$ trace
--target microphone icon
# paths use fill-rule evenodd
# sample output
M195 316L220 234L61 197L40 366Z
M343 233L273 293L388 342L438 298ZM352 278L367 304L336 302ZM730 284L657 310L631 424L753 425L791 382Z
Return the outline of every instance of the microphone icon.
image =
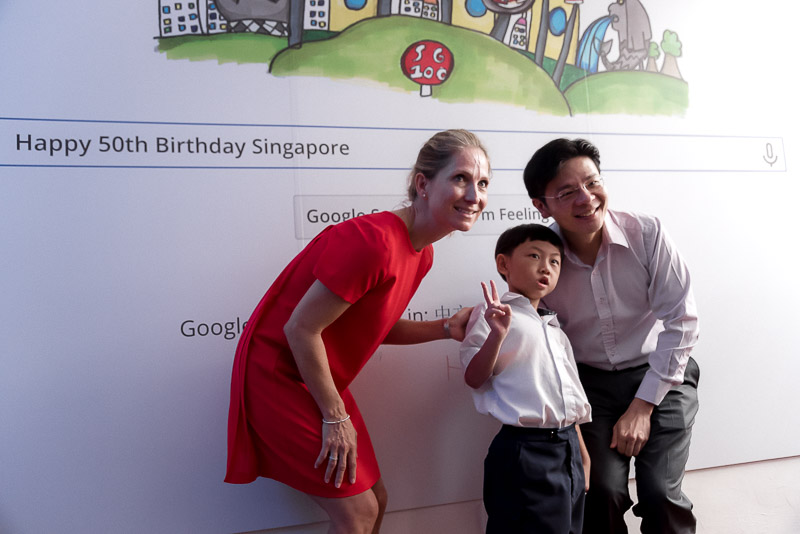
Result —
M767 163L772 167L777 161L778 157L774 154L772 144L770 143L766 143L766 153L763 157L766 163Z

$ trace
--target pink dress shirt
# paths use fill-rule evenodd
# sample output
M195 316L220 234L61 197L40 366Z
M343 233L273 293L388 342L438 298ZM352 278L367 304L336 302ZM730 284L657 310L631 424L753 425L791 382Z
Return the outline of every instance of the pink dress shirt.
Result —
M698 318L687 267L657 218L646 215L608 210L603 230L603 242L593 266L586 265L567 249L556 289L543 300L544 305L558 313L559 322L571 341L576 361L602 370L618 370L649 363L650 367L637 392L637 397L658 406L671 387L681 383L690 353L698 338ZM560 233L558 226L553 224L553 229Z

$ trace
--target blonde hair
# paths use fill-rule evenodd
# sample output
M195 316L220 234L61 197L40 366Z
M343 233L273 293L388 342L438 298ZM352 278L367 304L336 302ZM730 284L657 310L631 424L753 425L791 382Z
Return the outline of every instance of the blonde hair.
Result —
M408 200L412 202L417 198L415 176L420 172L427 180L432 180L443 168L447 166L455 155L462 150L469 148L479 148L487 158L487 165L489 160L487 151L476 135L469 131L461 129L452 129L438 132L427 141L420 150L416 162L409 175L408 184Z

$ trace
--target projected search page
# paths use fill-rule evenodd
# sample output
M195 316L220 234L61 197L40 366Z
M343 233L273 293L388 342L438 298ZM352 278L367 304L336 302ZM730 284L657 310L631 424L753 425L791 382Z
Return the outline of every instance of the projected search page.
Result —
M0 165L8 167L67 167L300 169L305 168L407 170L409 163L404 152L386 148L405 142L415 146L431 129L380 127L358 127L338 125L186 123L119 121L56 120L0 117ZM520 146L537 147L556 137L589 137L600 149L607 166L603 171L699 172L786 172L783 137L779 136L752 136L559 131L476 130L491 152L495 170L522 170L530 155L519 150Z

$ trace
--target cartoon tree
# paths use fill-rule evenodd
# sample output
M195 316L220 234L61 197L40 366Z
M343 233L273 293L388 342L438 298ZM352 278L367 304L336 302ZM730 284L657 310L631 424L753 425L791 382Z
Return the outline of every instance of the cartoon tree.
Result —
M540 21L536 44L534 61L537 65L542 66L544 57L547 38L549 34L549 0L542 0Z
M656 61L660 56L660 50L658 44L652 41L651 40L649 47L647 64L645 69L650 72L658 72L658 69Z
M677 64L677 58L681 56L682 50L682 44L679 39L677 33L665 29L661 43L661 47L665 55L664 61L661 69L661 73L681 79L682 77Z
M452 15L453 5L452 0L440 0L440 4L441 22L447 24L452 24Z
M572 6L563 41L562 46L552 78L558 88L560 85L566 63L579 10L579 6L584 0L566 0L566 4L572 4Z
M304 6L304 2L301 0L290 0L289 19L289 36L288 43L289 47L299 47L303 41Z

